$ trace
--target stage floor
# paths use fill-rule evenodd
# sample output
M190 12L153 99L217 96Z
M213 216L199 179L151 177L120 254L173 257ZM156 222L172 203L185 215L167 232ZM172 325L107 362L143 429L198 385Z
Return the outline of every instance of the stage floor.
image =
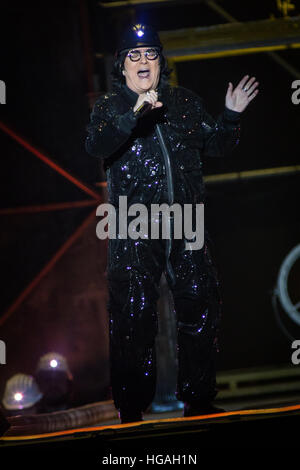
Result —
M248 397L244 399L218 400L214 402L215 406L222 408L227 412L232 412L241 410L245 410L269 408L276 408L296 405L300 404L300 393L296 394L292 394L288 395L286 394L274 396L259 396L251 398ZM148 412L144 414L144 421L183 418L183 410L168 411L170 412L158 413ZM98 425L116 425L120 424L120 420L117 418L109 420L103 421Z
M46 462L61 463L66 462L67 465L80 463L88 468L96 468L100 465L124 465L130 468L140 465L151 464L199 464L204 454L211 455L212 449L270 449L291 448L298 449L299 445L298 431L300 423L300 395L259 397L241 401L216 401L215 405L227 410L223 413L186 418L182 418L182 410L166 413L146 413L142 422L132 423L121 425L118 419L102 422L97 425L38 435L1 437L0 442L0 455L7 455L11 463L41 456Z

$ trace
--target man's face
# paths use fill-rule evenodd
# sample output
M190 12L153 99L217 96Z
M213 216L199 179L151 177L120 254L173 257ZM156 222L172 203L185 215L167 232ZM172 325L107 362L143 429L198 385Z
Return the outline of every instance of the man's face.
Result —
M144 93L149 90L156 89L157 85L158 85L160 73L159 56L155 59L151 60L144 55L145 51L149 51L150 58L151 56L150 50L153 54L153 47L138 47L133 49L128 52L133 54L133 51L139 51L141 54L140 60L132 61L128 55L125 59L124 64L124 69L122 73L125 76L126 84L130 89L139 94Z

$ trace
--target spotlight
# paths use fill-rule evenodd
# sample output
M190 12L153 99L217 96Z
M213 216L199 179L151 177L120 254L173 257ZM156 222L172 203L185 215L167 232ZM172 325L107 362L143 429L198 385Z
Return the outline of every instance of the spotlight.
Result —
M52 368L56 368L58 366L58 362L54 359L50 361L50 365Z
M2 402L4 407L11 415L20 414L33 414L37 412L39 402L42 398L42 394L34 378L29 375L19 373L14 375L7 381Z
M137 24L133 26L133 29L138 37L140 37L144 36L145 32L144 29L145 31L145 26L141 24Z
M22 400L24 396L23 395L22 393L15 393L14 398L15 401L17 402Z
M40 408L43 413L48 412L62 410L68 408L70 404L72 393L73 378L68 366L66 358L60 354L55 352L51 352L42 356L39 360L36 371L35 378L43 394L43 397Z

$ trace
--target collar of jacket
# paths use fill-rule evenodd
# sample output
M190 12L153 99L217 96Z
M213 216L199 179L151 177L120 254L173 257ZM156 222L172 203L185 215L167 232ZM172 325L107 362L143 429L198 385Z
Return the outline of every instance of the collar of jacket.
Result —
M125 84L121 86L121 92L124 98L128 103L130 106L134 106L139 96L137 93L132 90Z
M126 84L122 84L121 89L121 93L126 102L132 107L135 105L139 96L138 93L135 92L129 88ZM158 92L160 97L166 98L165 93L165 88L164 88L160 85L158 88L159 91ZM167 86L166 84L165 87Z

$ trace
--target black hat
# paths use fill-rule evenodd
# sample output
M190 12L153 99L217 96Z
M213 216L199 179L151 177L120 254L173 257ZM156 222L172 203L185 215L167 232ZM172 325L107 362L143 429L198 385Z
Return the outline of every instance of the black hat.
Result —
M157 32L150 26L143 24L134 24L126 29L121 36L118 43L116 54L117 55L124 50L129 49L136 47L151 46L155 46L162 50L162 45Z

